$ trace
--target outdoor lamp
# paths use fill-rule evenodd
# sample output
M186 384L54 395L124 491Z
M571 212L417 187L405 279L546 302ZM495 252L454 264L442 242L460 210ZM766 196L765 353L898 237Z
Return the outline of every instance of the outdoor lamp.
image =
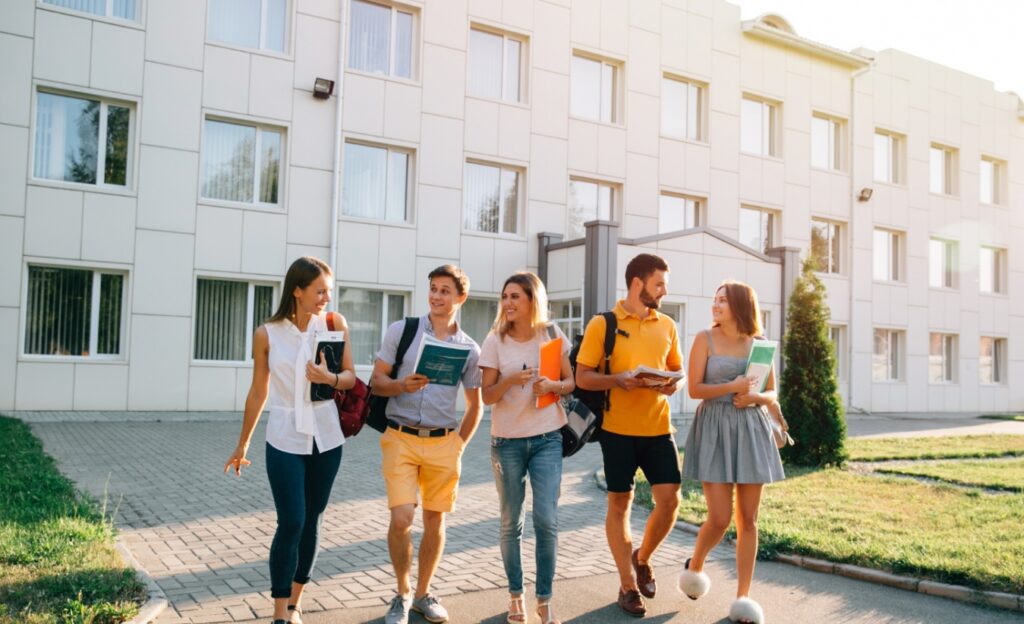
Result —
M333 80L317 77L314 84L313 91L313 97L320 99L328 99L333 92L335 82Z
M860 192L857 199L861 202L865 202L871 199L873 193L873 189L869 187L863 187Z

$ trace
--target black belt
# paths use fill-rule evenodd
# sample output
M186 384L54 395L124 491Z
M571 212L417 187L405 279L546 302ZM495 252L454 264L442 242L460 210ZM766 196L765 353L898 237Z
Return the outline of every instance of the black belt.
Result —
M398 423L392 420L388 420L387 426L400 432L419 437L444 437L455 429L440 428L432 429L424 429L405 426Z

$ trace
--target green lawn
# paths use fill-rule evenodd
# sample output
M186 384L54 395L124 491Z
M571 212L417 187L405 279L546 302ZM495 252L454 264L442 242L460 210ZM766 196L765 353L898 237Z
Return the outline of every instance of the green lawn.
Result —
M1024 492L1024 459L1015 459L1006 460L1001 459L952 461L938 463L916 464L876 468L877 472L905 475L928 477L957 484L1017 492Z
M60 474L28 427L17 420L0 416L0 529L0 624L95 623L119 622L134 616L146 592L133 570L125 567L114 548L114 530L94 502L76 491L72 483Z
M776 552L798 554L987 590L1024 594L1024 495L995 494L938 483L930 483L891 476L863 474L843 469L812 469L786 466L787 480L766 487L759 518L760 536L759 556L768 558ZM977 437L965 439L947 438L900 439L908 452L924 457L949 452L980 454L1004 454L1013 448L1003 440L988 439L983 443ZM683 485L679 519L699 526L705 519L706 509L699 482L686 481ZM636 501L650 507L650 487L639 474ZM855 439L847 441L863 459L868 450L886 454L893 452L885 447L864 450ZM984 474L992 479L991 469Z
M980 416L980 418L989 419L999 420L1020 421L1024 421L1024 414L985 414Z
M992 434L986 435L951 437L885 438L849 438L846 443L852 461L878 461L898 459L932 459L977 458L1008 456L1024 456L1024 435L1007 435Z

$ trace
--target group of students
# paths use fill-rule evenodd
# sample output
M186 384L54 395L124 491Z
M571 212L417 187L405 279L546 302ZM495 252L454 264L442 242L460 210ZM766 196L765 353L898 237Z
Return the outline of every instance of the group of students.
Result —
M609 392L599 437L607 485L606 536L621 579L617 603L628 615L642 617L658 586L650 560L675 524L682 476L702 482L708 514L678 581L679 590L694 600L707 593L711 582L703 570L706 558L730 525L736 491L737 598L728 614L733 621L763 623L763 611L748 595L757 551L757 515L763 484L785 478L770 419L780 419L773 372L763 393L744 372L751 341L761 333L757 297L749 285L728 281L717 290L712 306L713 326L696 336L689 358L689 395L702 400L689 431L681 470L667 398L677 391L682 382L647 387L630 372L641 366L680 372L684 365L675 321L657 311L668 287L669 265L657 255L639 254L626 267L627 297L614 305L615 341L605 368L605 316L597 315L587 324L572 373L568 338L548 320L548 302L543 282L532 272L516 272L505 281L494 326L480 347L457 325L457 313L469 294L469 279L457 265L442 265L429 273L428 314L388 326L370 379L374 394L387 397L387 428L381 437L382 470L390 513L387 541L398 587L383 620L388 624L405 624L412 609L431 622L447 622L449 614L429 589L446 541L444 515L454 509L464 449L478 428L484 404L491 406L490 457L500 504L500 547L509 589L507 623L527 622L521 551L527 482L532 490L536 569L535 610L543 624L558 624L552 604L558 540L558 508L562 471L562 428L567 418L561 401L538 408L537 397L553 393L562 397L580 389ZM266 467L277 513L277 526L269 556L274 624L301 623L300 601L317 556L320 523L340 464L344 441L334 401L310 401L310 382L347 390L357 383L350 350L344 350L340 374L313 358L315 332L327 330L329 313L334 329L349 333L345 317L326 310L333 289L331 268L316 258L302 257L288 269L278 310L254 335L253 376L238 444L224 469L241 473L256 424L267 406ZM458 385L439 385L414 372L415 357L400 357L400 342L413 354L425 336L470 347ZM634 548L629 519L636 469L642 467L655 503L639 545ZM558 379L539 375L539 346L555 337L562 340ZM417 505L422 507L423 526L415 588L411 581L413 546L411 530ZM463 417L455 412L459 384L466 398Z

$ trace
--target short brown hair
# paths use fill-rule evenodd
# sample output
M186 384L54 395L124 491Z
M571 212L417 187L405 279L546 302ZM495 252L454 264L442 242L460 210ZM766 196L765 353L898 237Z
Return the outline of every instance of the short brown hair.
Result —
M739 333L750 336L760 336L762 332L760 307L756 293L752 287L745 283L732 280L725 280L716 291L724 289L729 308L735 320Z
M630 286L633 278L638 278L643 282L656 271L668 271L669 267L665 260L658 256L653 254L642 253L634 257L628 264L625 272L626 286L627 290Z
M461 268L453 264L447 264L437 267L428 274L428 280L432 280L436 277L450 277L454 282L459 295L465 295L469 292L470 282L468 277Z

